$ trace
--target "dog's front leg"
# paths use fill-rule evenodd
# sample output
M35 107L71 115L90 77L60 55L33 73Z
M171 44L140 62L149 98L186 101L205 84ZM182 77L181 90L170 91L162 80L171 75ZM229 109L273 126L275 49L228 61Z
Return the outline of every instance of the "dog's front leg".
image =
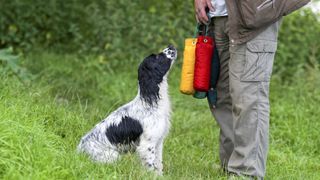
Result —
M162 175L163 171L162 155L163 149L163 144L164 140L162 139L160 139L157 144L156 149L156 159L155 161L156 165L158 168L157 170L158 174Z
M156 158L156 143L150 140L145 140L141 139L140 142L139 146L137 148L137 152L138 152L142 162L144 166L145 166L150 170L155 170L160 176L159 171L159 167L157 167Z

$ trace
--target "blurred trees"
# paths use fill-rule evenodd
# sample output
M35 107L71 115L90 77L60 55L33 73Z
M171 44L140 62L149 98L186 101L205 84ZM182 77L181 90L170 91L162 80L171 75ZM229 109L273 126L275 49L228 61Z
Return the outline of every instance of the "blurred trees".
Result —
M171 42L177 44L186 36L191 35L195 25L193 11L193 4L182 0L166 3L153 0L147 1L138 0L129 2L125 0L104 0L84 1L70 0L68 1L56 0L45 1L41 0L0 0L0 31L1 47L10 46L23 49L30 49L37 44L43 47L57 47L63 50L81 52L103 52L110 49L121 52L120 49L125 50L131 48L157 48L161 45Z
M13 47L16 51L27 52L39 47L65 53L78 53L97 54L109 60L117 59L122 60L134 60L142 56L140 51L147 52L157 50L170 43L178 45L181 55L184 39L193 35L195 24L193 5L191 1L177 0L173 1L139 0L134 1L120 0L102 0L84 1L70 0L66 1L58 0L51 0L47 1L39 0L0 0L0 48ZM292 79L293 75L308 68L318 68L320 61L319 47L320 43L320 26L317 13L316 15L309 10L303 10L290 15L284 19L279 38L279 45L274 72L281 75L282 78L288 80ZM119 65L128 63L128 61L119 61Z
M276 63L274 70L277 74L280 74L283 79L287 79L296 78L292 75L300 75L303 70L310 68L319 69L320 61L320 30L319 15L312 12L308 9L302 11L296 12L284 18L279 36L279 40Z

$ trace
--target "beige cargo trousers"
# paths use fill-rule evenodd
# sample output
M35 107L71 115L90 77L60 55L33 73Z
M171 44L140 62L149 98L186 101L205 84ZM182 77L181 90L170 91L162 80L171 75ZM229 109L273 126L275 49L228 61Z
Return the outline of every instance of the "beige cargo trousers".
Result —
M255 38L246 43L238 45L232 44L232 39L228 38L227 17L214 17L211 21L209 30L212 35L214 35L220 59L220 73L217 86L218 96L217 107L211 111L220 127L220 155L221 165L230 172L240 175L248 175L261 179L265 176L268 147L270 105L269 104L269 83L272 72L273 62L277 46L277 38L280 21L273 24Z

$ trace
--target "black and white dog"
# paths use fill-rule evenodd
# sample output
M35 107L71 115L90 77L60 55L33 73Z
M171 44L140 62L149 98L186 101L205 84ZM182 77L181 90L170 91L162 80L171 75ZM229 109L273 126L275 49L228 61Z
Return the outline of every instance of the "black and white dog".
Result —
M161 176L163 167L162 162L162 152L164 140L169 130L170 124L170 115L171 111L168 93L168 88L167 77L170 69L177 56L177 51L171 44L159 54L153 54L145 58L138 68L138 79L139 83L137 96L130 102L119 108L98 124L82 138L78 147L78 151L88 154L92 160L104 163L111 163L118 159L119 155L130 150L136 150L141 158L143 164L150 170L154 170Z

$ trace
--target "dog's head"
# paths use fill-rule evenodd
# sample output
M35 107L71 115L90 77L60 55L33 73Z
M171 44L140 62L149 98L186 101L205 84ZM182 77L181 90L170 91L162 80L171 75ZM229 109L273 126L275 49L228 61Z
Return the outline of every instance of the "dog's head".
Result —
M157 102L157 100L159 97L159 85L165 80L172 65L177 57L177 51L174 47L173 45L170 45L158 54L152 54L144 59L143 61L140 65L138 71L138 76L140 92L141 97L149 104L152 105Z

